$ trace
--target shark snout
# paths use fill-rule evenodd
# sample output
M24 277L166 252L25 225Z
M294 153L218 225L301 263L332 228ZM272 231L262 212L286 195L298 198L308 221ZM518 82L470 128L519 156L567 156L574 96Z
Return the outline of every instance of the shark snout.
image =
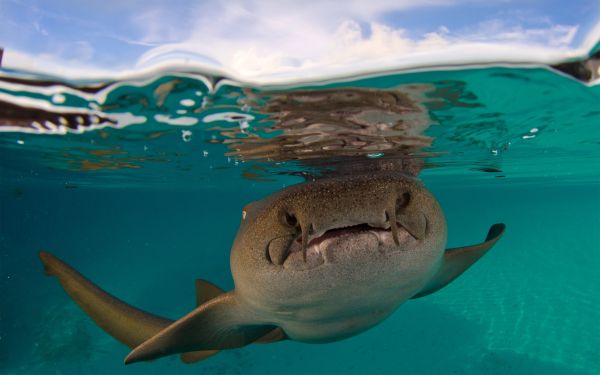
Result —
M347 197L340 196L332 198L329 202L311 205L309 210L299 210L291 213L304 237L309 242L314 238L320 237L328 231L366 224L374 228L389 229L394 233L394 237L397 241L397 234L398 226L403 226L415 239L421 239L426 235L427 220L424 213L414 198L414 193L408 189L399 191L391 191L386 194L378 194L368 195L359 200L353 196ZM316 199L312 202L319 203Z
M427 225L427 218L413 198L413 193L408 189L388 189L388 191L363 195L359 197L351 193L345 195L340 192L331 195L330 199L324 200L317 196L287 205L281 215L283 221L294 233L272 239L268 244L267 253L270 261L277 265L282 265L292 252L299 252L305 262L311 260L306 257L323 239L331 238L334 232L338 235L343 231L351 233L359 233L358 229L362 230L385 231L389 232L394 244L399 247L404 232L418 241L426 235Z

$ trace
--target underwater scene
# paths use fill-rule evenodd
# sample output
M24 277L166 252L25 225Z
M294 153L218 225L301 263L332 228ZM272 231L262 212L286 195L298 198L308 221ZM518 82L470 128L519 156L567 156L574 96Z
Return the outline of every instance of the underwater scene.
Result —
M381 69L320 79L252 81L215 69L173 64L112 77L74 78L3 65L0 51L0 374L599 374L600 366L600 43L582 55L545 64L538 61L430 64L403 69Z

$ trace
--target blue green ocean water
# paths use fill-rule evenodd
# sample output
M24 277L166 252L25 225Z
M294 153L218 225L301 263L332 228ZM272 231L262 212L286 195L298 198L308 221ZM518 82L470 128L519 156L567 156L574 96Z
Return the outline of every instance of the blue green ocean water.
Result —
M330 373L475 374L600 374L600 86L586 84L547 68L536 66L487 66L395 73L294 86L257 87L191 72L169 72L118 82L63 82L51 77L34 77L3 71L0 87L4 132L0 133L0 373L125 373L287 374ZM111 293L147 311L172 318L181 317L195 307L194 279L205 278L226 289L234 288L229 269L229 252L244 205L292 184L347 168L358 171L378 162L402 162L419 171L419 176L443 207L449 226L449 247L480 242L492 223L505 222L507 233L491 251L451 285L430 296L404 303L389 319L360 335L336 343L313 345L288 341L227 351L196 365L184 365L177 356L126 366L122 363L129 349L103 332L73 303L55 280L44 275L37 253L41 250L51 251Z

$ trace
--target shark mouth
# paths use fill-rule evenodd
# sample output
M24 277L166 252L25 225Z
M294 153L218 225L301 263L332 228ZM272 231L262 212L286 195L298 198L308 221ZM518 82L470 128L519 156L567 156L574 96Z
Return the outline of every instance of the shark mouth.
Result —
M315 236L310 237L303 234L277 238L268 243L267 256L272 263L290 269L303 270L315 268L325 263L334 263L345 257L354 257L357 253L386 254L414 248L418 241L423 237L426 224L425 218L423 215L420 225L408 225L398 222L393 222L385 227L375 227L368 224L362 224L338 228L333 228Z

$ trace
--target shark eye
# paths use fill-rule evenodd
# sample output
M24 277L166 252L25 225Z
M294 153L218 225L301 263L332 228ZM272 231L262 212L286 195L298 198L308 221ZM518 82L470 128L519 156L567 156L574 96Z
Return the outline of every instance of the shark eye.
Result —
M399 212L406 207L409 203L411 198L410 193L406 192L405 192L397 198L396 203L396 212Z
M282 216L283 222L285 224L291 227L296 227L298 223L298 222L297 218L293 214L286 212L284 212Z

